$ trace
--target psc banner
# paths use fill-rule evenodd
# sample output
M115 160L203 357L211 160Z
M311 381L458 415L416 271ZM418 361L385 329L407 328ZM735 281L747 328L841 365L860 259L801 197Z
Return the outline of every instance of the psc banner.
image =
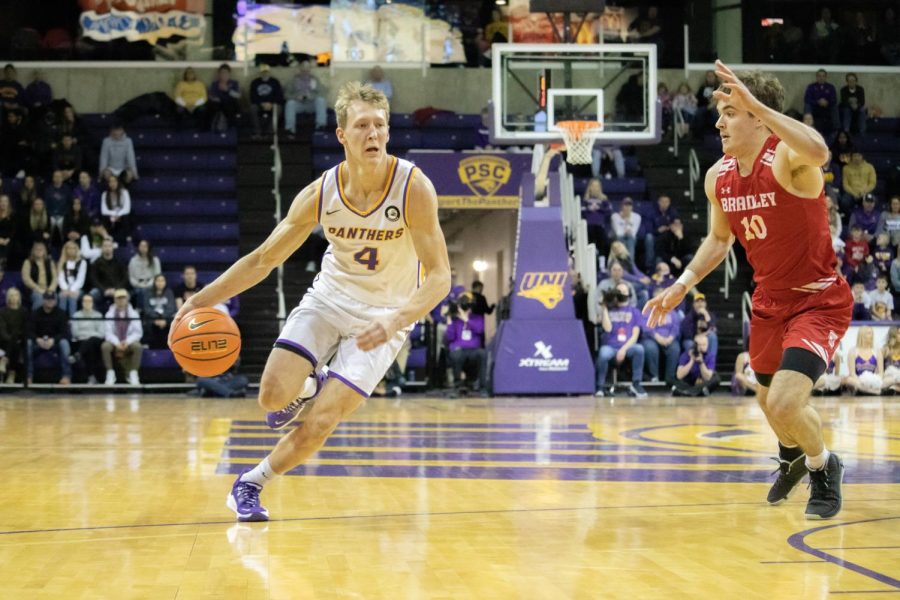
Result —
M406 158L416 164L432 181L436 190L440 208L455 209L519 209L519 184L524 173L529 173L531 166L531 154L508 153L421 151L410 151Z
M203 14L204 0L80 0L82 11L79 20L83 36L101 42L123 39L131 42L144 41L155 45L159 40L178 35L192 41L201 41L205 30L205 22Z

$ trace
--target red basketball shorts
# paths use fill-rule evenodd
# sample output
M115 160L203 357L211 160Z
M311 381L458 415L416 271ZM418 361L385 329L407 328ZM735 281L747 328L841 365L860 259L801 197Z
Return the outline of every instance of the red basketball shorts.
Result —
M851 322L853 298L846 280L839 276L834 284L817 293L795 292L772 294L758 286L752 299L752 316L750 324L750 364L755 373L773 375L779 368L784 350L793 347L813 352L827 364Z

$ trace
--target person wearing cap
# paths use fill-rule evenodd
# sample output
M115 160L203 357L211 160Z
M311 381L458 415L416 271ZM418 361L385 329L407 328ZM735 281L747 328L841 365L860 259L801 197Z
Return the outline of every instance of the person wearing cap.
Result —
M855 226L859 226L862 230L863 238L866 242L871 243L876 234L880 218L880 214L876 209L876 199L874 195L870 193L863 197L862 205L854 210L850 218L849 224L851 229Z
M58 357L61 373L60 385L68 385L71 381L71 366L69 361L70 351L68 315L57 306L57 301L55 292L46 291L43 295L42 306L34 311L27 325L26 362L27 383L32 384L34 371L34 359L38 353L55 351Z
M717 354L718 341L716 331L716 316L708 310L705 293L696 292L693 297L692 305L687 311L681 325L682 349L688 352L694 343L694 337L699 333L705 333L709 341L709 350L713 355Z
M283 105L285 101L282 87L279 81L271 75L271 67L267 64L261 64L260 69L260 75L251 82L250 95L250 113L251 123L253 127L254 137L259 138L262 134L261 122L263 118L267 119L272 118L273 112L276 105Z
M138 371L141 361L143 348L140 342L143 335L143 329L140 317L136 310L129 304L129 294L127 290L120 288L115 290L113 295L114 303L105 314L106 324L105 339L101 346L102 359L106 372L105 385L112 385L116 384L116 374L114 368L114 360L119 363L127 374L128 385L140 385Z
M633 201L629 196L623 199L620 211L612 214L611 219L611 223L616 239L623 242L626 246L630 255L635 257L636 240L641 224L641 215L633 211Z
M855 206L860 202L865 195L871 193L875 189L877 181L876 173L873 165L865 160L861 151L854 149L851 153L850 163L843 167L842 174L843 193L840 204L841 211L845 214L850 213Z
M720 377L715 371L716 355L710 348L710 341L706 333L697 333L693 339L693 343L689 349L682 352L676 372L676 379L672 388L673 396L708 396L717 389L721 382Z

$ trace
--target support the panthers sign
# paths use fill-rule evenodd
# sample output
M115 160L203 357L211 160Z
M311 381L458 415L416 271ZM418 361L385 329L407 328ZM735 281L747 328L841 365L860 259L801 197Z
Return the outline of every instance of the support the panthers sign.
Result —
M432 180L437 193L440 208L457 209L515 209L519 207L519 183L523 174L530 170L531 154L460 152L434 152L412 151L406 157L416 164Z

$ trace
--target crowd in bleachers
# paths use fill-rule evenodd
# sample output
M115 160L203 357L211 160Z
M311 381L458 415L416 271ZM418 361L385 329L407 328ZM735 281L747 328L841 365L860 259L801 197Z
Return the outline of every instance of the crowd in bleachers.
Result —
M202 287L193 265L184 267L181 284L172 289L149 239L136 239L140 224L133 219L133 190L140 176L135 148L122 123L113 120L107 138L95 139L67 100L53 98L52 90L38 75L27 88L18 83L15 67L7 64L0 85L0 303L0 382L33 381L36 367L57 365L61 385L74 381L116 383L118 366L125 381L133 385L140 384L139 371L143 349L165 349L169 322L181 303ZM184 120L201 104L189 85L193 80L188 73L176 89L175 102L185 110ZM220 110L231 123L232 113L226 108Z

